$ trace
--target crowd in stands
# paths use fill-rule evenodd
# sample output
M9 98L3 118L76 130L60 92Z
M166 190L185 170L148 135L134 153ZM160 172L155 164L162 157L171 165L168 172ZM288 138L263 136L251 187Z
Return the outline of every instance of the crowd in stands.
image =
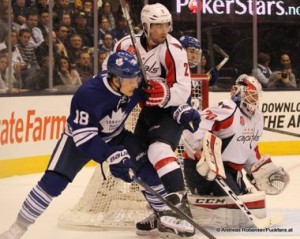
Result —
M32 91L48 89L49 65L53 66L53 85L63 88L73 89L82 84L94 74L94 17L94 0L54 0L53 5L52 31L53 60L49 56L49 24L50 20L49 11L49 0L11 0L12 10L9 9L9 0L0 0L0 87L0 92ZM98 0L98 44L97 48L98 56L98 70L101 70L104 59L111 54L115 43L129 33L126 19L123 16L119 1L113 0ZM271 70L269 66L270 60L269 54L261 52L258 56L258 67L253 73L259 80L264 87L279 88L297 88L297 74L292 67L289 55L283 54L280 60L281 68ZM143 1L129 0L131 13L136 32L140 32L139 21L139 11L143 6ZM8 71L8 64L1 63L9 60L8 49L10 44L12 48L12 73ZM208 71L207 57L204 53L200 69L206 72ZM9 15L12 19L11 26L11 42L8 42L9 24Z
M53 32L51 32L53 49L53 59L51 60L49 56L49 24L50 20L49 13L49 0L11 0L12 11L9 11L9 0L0 0L0 56L1 62L8 61L9 57L8 53L9 13L12 17L11 34L12 60L12 77L9 77L8 68L8 63L1 64L0 85L1 92L6 92L9 88L11 92L17 92L16 89L34 91L43 90L48 88L49 69L49 64L53 66L53 86L77 87L83 83L94 74L94 60L93 56L94 52L94 16L93 12L94 4L94 0L55 0L53 6ZM98 44L97 48L98 56L98 70L102 70L102 64L105 58L111 54L115 43L117 41L129 33L126 20L123 16L119 1L110 0L112 1L98 1ZM9 83L8 78L13 78Z

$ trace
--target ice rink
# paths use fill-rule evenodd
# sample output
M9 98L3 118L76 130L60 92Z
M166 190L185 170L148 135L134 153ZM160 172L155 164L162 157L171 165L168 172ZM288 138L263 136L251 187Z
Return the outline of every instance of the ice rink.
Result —
M240 229L239 232L218 232L216 228L208 230L218 238L245 238L249 239L256 238L300 238L300 156L278 156L272 158L275 163L284 167L290 175L291 181L287 188L281 195L273 196L267 196L266 200L268 216L276 212L280 212L284 214L285 219L280 225L276 226L265 232L251 232ZM59 198L54 199L49 207L46 211L29 230L23 237L25 239L118 239L157 238L155 237L142 237L136 236L134 229L130 231L115 232L111 231L102 232L96 231L75 231L62 229L57 226L57 219L63 211L73 206L81 197L86 185L94 170L93 166L82 170L74 181ZM27 194L40 178L42 173L30 175L10 177L8 178L0 179L0 233L9 227L14 220ZM203 234L198 233L192 238L206 238Z

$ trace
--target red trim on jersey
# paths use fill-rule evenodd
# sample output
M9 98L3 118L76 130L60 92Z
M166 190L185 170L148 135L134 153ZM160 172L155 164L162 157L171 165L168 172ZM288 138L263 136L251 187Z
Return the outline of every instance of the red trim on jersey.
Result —
M226 164L232 168L237 171L241 171L243 168L243 164L237 164L230 162L226 162Z
M258 146L256 146L254 150L256 154L256 157L259 161L261 158L261 154L260 154Z
M233 122L234 116L234 114L231 115L231 116L223 121L216 121L214 124L212 128L212 132L216 131L220 131L221 129L225 129L231 126Z
M162 159L157 162L154 166L156 170L158 170L165 166L166 165L175 161L177 161L176 158L172 157L169 157Z
M239 209L239 207L235 204L208 204L202 203L204 204L198 203L192 203L192 205L199 207L201 207L211 209L225 208L232 209ZM250 209L260 209L265 208L265 200L261 200L257 201L249 202L244 202L245 205Z
M165 54L165 61L167 69L166 82L169 87L172 87L173 85L176 81L176 70L174 61L172 56L169 50L168 48Z

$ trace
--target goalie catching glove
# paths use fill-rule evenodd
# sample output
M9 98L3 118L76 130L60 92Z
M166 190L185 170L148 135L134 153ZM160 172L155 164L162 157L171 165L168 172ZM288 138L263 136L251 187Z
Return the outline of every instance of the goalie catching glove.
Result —
M174 120L176 120L178 124L179 124L183 125L184 129L186 129L193 133L194 132L199 128L199 125L201 121L201 119L200 115L197 110L193 109L190 105L186 104L184 104L179 106L178 106L176 110L174 111L173 116Z
M130 160L130 157L126 149L125 150L123 146L115 146L110 149L109 149L107 154L108 156L106 161L108 162L111 173L114 177L120 178L126 182L131 182L134 180L130 177L129 172L129 170L134 167Z
M202 152L197 151L194 155L197 160L199 160L197 164L196 165L196 169L199 174L207 179L207 180L212 181L218 176L225 178L226 178L224 167L221 155L221 149L222 143L221 139L217 137L209 132L206 132L202 140Z
M274 164L271 159L269 155L265 155L259 160L254 164L251 167L251 175L247 174L247 176L251 184L253 184L257 190L261 191L265 191L266 194L271 195L275 195L279 194L285 189L289 182L289 176L285 170L281 167Z
M148 80L147 83L148 84L146 88L143 89L143 91L147 94L147 98L144 104L144 106L149 107L153 107L158 106L163 108L166 105L170 98L170 90L168 86L163 82L160 80Z

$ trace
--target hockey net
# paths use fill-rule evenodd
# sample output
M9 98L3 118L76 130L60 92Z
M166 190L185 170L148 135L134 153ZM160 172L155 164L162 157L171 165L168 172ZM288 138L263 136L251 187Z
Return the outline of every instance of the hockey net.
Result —
M105 162L103 165L103 171L105 174L107 179L105 181L101 171L100 165L96 167L94 172L82 196L74 207L66 210L58 219L58 225L64 228L83 230L121 230L132 229L137 221L145 219L150 213L147 209L147 204L137 184L135 183L126 183L112 176L109 171L108 166ZM192 103L195 108L200 109L206 108L208 105L208 82L207 75L203 74L192 75L193 90L192 93ZM133 131L140 111L139 107L136 107L131 113L126 123L126 129ZM178 159L180 163L182 159L181 153L183 150L183 146L179 145L177 149Z

